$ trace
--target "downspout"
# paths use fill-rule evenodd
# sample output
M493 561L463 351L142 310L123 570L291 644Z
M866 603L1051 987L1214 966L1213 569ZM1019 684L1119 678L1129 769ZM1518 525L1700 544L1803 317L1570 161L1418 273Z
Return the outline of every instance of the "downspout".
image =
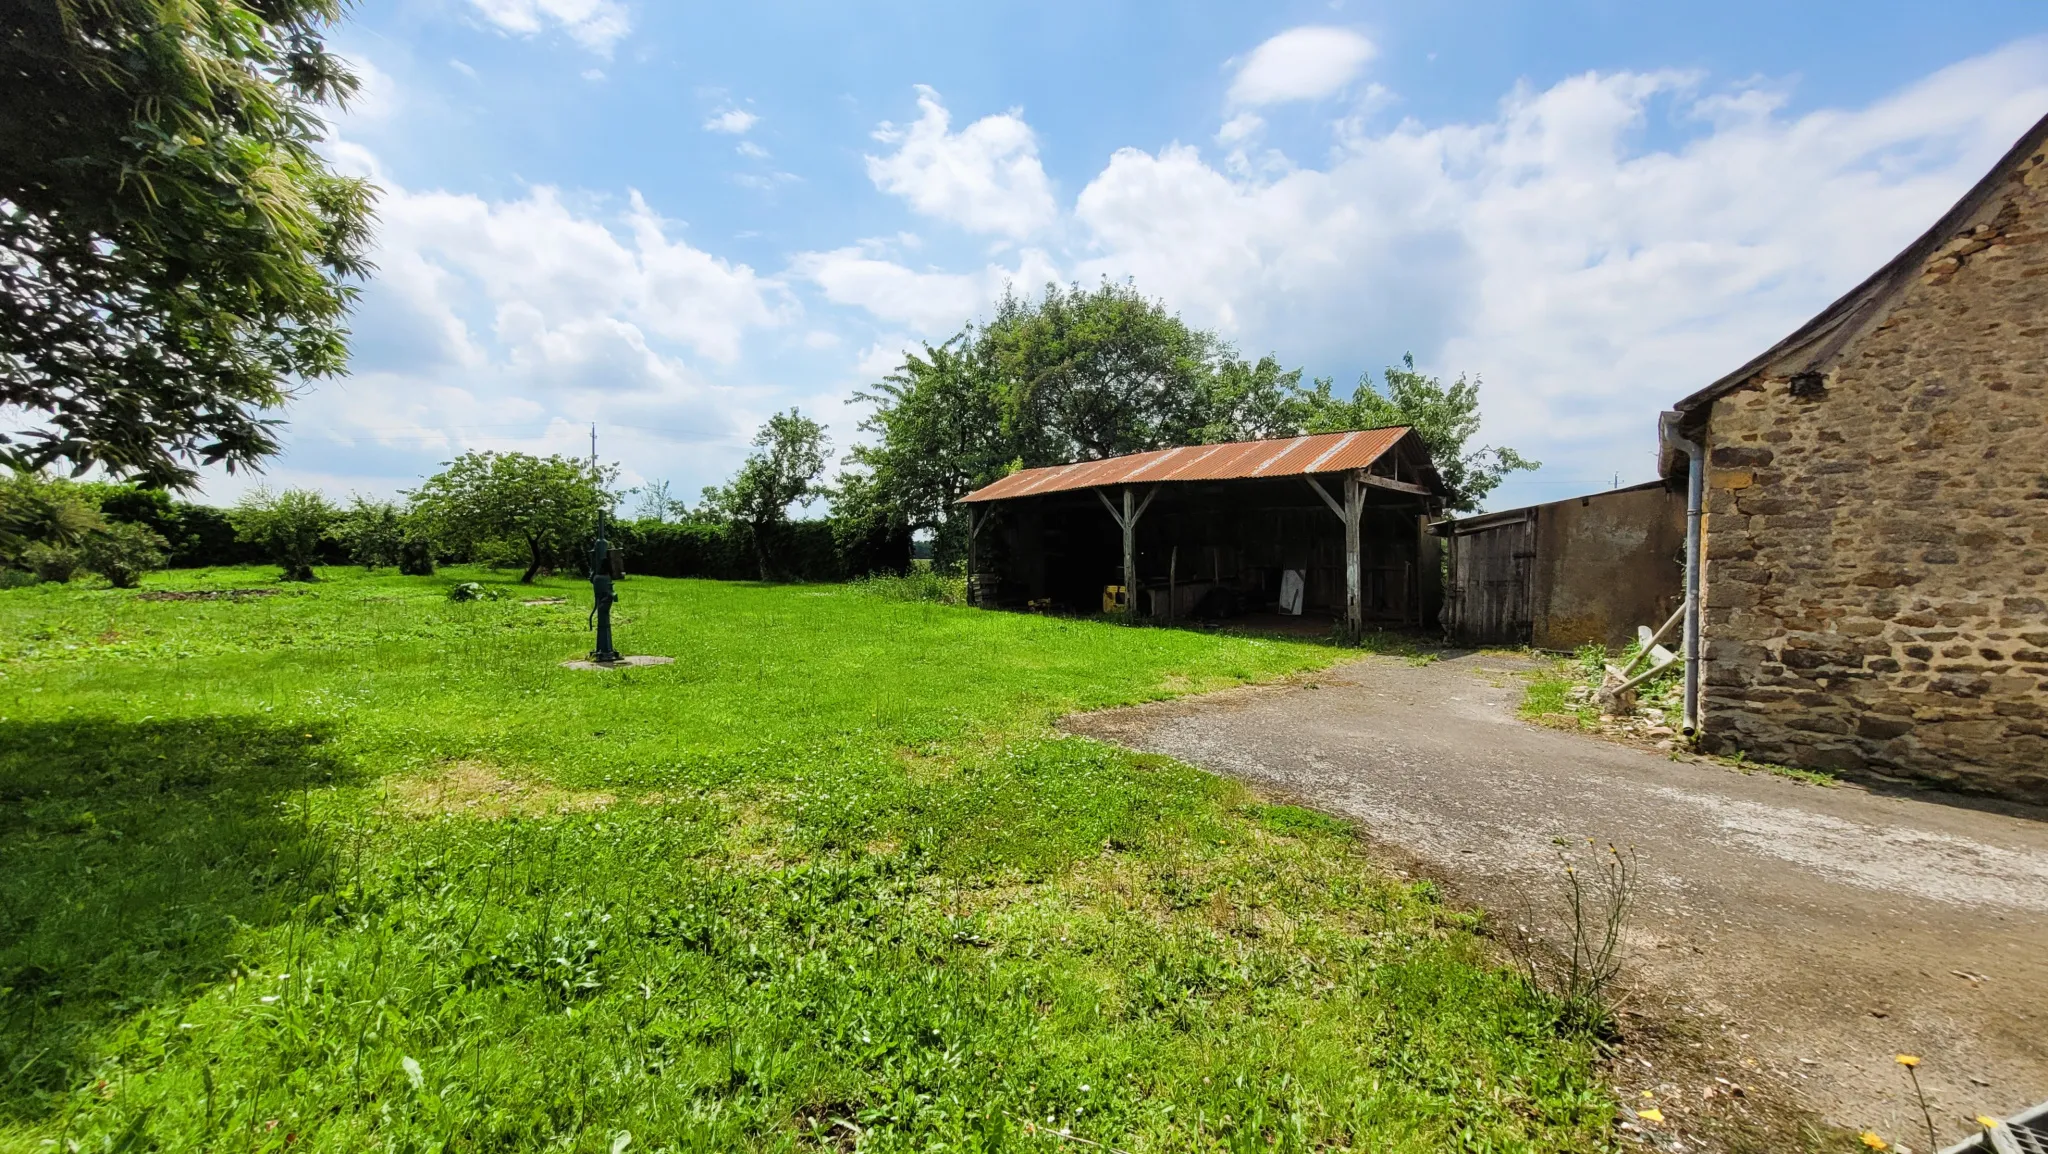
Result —
M1681 413L1668 411L1660 416L1660 440L1667 451L1683 452L1688 459L1684 597L1683 718L1680 732L1687 740L1696 737L1700 727L1699 701L1701 633L1700 608L1705 449L1700 443L1683 436L1680 431Z

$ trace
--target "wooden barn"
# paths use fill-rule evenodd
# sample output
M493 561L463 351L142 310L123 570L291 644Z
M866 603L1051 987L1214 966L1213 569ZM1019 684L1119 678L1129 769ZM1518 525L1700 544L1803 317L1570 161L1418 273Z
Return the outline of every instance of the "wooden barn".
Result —
M1110 610L1161 621L1274 617L1366 627L1433 626L1441 599L1439 542L1426 528L1447 492L1418 436L1406 426L1286 438L1181 447L1019 471L962 498L970 517L970 594L976 605L1085 613Z

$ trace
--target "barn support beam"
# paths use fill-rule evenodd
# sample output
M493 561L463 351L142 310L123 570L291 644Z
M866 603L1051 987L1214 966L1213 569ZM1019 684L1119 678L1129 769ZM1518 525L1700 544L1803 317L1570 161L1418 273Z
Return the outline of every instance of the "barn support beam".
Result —
M993 513L993 508L986 511L979 511L976 505L970 504L968 508L969 526L969 534L967 564L967 591L970 605L979 605L977 578L979 574L977 540L980 531Z
M1362 634L1363 616L1362 591L1362 537L1361 526L1367 473L1352 471L1344 475L1344 499L1340 504L1312 474L1303 478L1345 526L1344 560L1346 577L1346 600L1345 629L1348 637L1355 640Z
M1127 617L1135 617L1138 610L1135 530L1138 522L1158 491L1157 485L1147 490L1142 501L1138 501L1135 489L1127 486L1122 491L1121 512L1100 489L1093 490L1122 532L1123 558L1123 580L1125 592Z
M1355 641L1362 633L1363 617L1362 592L1362 543L1361 524L1364 501L1364 487L1357 472L1346 474L1343 517L1345 533L1346 605L1346 634Z

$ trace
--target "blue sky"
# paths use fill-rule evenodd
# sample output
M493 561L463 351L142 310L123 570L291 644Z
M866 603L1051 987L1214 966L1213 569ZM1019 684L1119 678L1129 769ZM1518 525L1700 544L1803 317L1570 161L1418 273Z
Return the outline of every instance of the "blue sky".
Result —
M940 339L986 309L1003 285L1124 278L1241 347L1347 384L1411 351L1432 372L1482 374L1488 438L1544 459L1545 468L1502 489L1496 508L1648 477L1655 411L1749 358L1874 269L1937 217L2048 105L2048 10L2036 0L1945 4L1315 3L657 4L634 0L388 0L358 4L333 40L364 74L365 92L335 123L333 156L382 185L378 267L355 321L355 372L311 387L292 407L288 448L262 480L388 495L469 447L584 452L589 421L630 482L662 478L688 495L730 473L765 414L795 404L828 422L840 447L859 435L848 397L921 339ZM215 476L207 495L230 499L246 481Z

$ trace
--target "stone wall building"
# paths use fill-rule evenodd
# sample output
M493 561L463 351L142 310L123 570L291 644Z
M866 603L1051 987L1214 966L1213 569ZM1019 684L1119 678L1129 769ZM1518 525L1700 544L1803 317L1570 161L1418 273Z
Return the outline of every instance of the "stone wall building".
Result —
M2044 118L1937 225L1886 267L1778 345L1678 405L1677 427L1706 450L1699 729L1707 747L1800 766L1859 771L2048 804L2048 153L2048 118ZM1666 474L1684 475L1685 457L1666 448Z

